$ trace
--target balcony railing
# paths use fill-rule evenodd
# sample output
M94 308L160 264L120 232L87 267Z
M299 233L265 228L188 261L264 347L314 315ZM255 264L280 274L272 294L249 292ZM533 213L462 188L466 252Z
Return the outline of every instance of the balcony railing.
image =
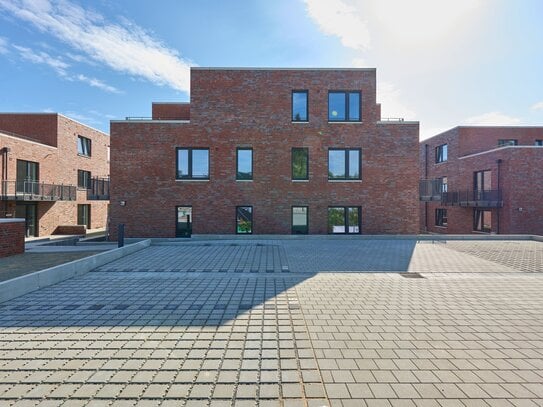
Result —
M87 200L109 200L110 196L110 178L91 178L90 183L87 189Z
M439 179L430 179L426 180L421 180L419 183L419 196L421 201L441 201L441 195L443 191L444 183Z
M65 185L51 184L35 181L11 181L3 180L1 183L0 200L36 201L72 201L76 200L76 187L72 185Z
M469 207L502 207L503 205L501 190L464 190L466 191L443 192L442 195L441 202L445 205Z

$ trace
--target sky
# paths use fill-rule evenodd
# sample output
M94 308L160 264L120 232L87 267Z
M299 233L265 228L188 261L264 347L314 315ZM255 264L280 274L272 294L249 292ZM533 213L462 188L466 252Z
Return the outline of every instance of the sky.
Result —
M422 140L459 125L543 125L543 0L227 0L101 0L87 1L65 0L0 0L0 112L57 112L109 133L109 121L130 116L149 117L152 101L189 101L190 67L377 67L377 99L382 105L382 116L420 121Z

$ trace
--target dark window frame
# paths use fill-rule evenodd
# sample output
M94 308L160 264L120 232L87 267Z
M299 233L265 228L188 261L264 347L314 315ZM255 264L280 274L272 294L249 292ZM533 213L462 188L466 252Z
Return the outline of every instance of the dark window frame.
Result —
M92 155L92 140L89 138L85 137L81 135L78 135L77 146L78 155L80 156L87 157L91 157ZM79 147L81 144L81 152Z
M91 227L91 205L89 204L77 204L77 225L85 225L89 230ZM82 208L86 208L86 217L84 213L81 217L84 221L86 218L86 222L80 222L80 209L84 209Z
M254 152L252 147L237 147L236 150L236 181L252 181L254 176ZM251 167L250 178L240 178L239 175L240 174L239 169L239 152L240 150L251 151Z
M305 147L292 147L291 150L291 178L292 180L301 181L309 180L309 148ZM302 150L306 152L306 172L305 176L301 178L297 177L295 177L294 170L294 150Z
M352 235L361 234L362 230L361 223L361 217L362 213L361 206L328 206L327 211L327 233L333 235L348 235L346 234ZM345 232L334 233L329 230L329 209L336 209L340 208L344 210L344 218ZM354 226L349 224L348 220L349 214L349 208L356 208L358 212L358 222L356 226L358 226L358 232L349 232L349 226Z
M359 89L358 91L352 90L328 90L328 122L362 122L362 93ZM345 119L335 119L330 116L330 94L345 94ZM350 104L349 95L351 94L358 94L359 100L358 115L358 119L350 119Z
M445 208L436 208L435 211L435 226L443 227L447 227L448 225L448 216L447 209Z
M78 169L77 171L78 179L77 184L78 188L85 189L89 189L91 186L91 181L92 175L91 177L91 172L86 170L82 170ZM86 175L88 176L83 176Z
M292 206L291 207L291 234L308 234L309 232L309 206L305 205L294 205ZM306 220L305 231L299 232L295 231L294 228L294 208L305 208L306 210Z
M535 142L535 144L533 145L538 146L543 146L543 139L536 139Z
M209 148L199 147L176 147L176 165L175 178L178 180L200 180L204 181L210 179L210 164L211 166L210 150ZM203 150L207 151L208 155L207 177L193 177L192 172L193 174L193 168L192 163L193 165L192 152L195 150ZM188 150L188 176L179 176L179 150Z
M309 91L306 89L293 89L291 93L291 121L296 123L301 122L306 123L304 122L309 122ZM294 116L294 94L297 93L305 93L306 97L306 120L296 120Z
M16 181L20 182L25 181L35 182L39 182L40 176L40 163L32 161L20 159L16 159ZM25 166L25 172L26 176L24 179L20 179L17 177L18 169L20 168L19 163ZM28 175L35 172L31 168L33 166L35 170L36 175L35 179Z
M491 190L492 186L492 170L490 169L483 169L485 170L474 171L473 174L473 191L487 191ZM485 171L486 172L490 173L490 184L491 182L490 188L487 188L484 181L485 176L484 175ZM481 185L479 185L478 180L478 174L481 174Z
M473 217L473 230L479 232L487 233L491 233L492 229L492 211L488 209L476 208L474 208ZM485 218L484 214L485 212L489 212L491 217L490 222L490 228L485 228L484 223L485 225ZM481 218L481 229L477 229L478 226L479 214Z
M327 164L328 174L328 181L339 181L362 180L362 153L361 148L328 148L328 160ZM345 177L330 177L330 151L345 151ZM358 151L358 177L356 178L349 176L349 151Z
M447 162L448 160L448 145L449 144L445 143L435 147L435 163L440 163ZM443 153L445 150L445 154Z
M235 228L236 234L246 235L250 234L253 234L254 226L254 213L253 206L251 205L238 205L237 207L236 205L235 218ZM250 208L251 217L250 224L250 231L248 232L240 232L238 228L238 209L241 208Z
M498 147L515 146L519 145L518 144L518 139L499 139L498 142Z

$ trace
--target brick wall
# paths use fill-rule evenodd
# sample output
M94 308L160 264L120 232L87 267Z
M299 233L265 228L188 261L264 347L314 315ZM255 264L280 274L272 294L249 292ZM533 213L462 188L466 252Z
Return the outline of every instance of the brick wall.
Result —
M160 103L154 102L152 105L152 120L190 120L190 104L186 103Z
M0 258L22 253L24 253L25 248L24 244L25 232L25 224L24 219L0 219Z

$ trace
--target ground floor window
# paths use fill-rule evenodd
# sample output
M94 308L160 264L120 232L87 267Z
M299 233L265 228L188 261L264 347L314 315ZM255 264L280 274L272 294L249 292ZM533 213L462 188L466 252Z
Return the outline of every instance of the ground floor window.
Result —
M360 221L361 217L360 215L361 207L328 207L328 233L333 234L356 234L360 233Z
M435 225L437 226L441 226L446 227L448 223L447 214L447 209L440 208L436 208L435 211Z
M304 206L299 206L297 207L292 207L292 234L308 234L308 207Z
M492 214L490 210L474 209L474 231L488 232L487 233L491 232L492 218Z
M85 225L89 230L91 227L91 215L90 204L78 204L77 207L77 224L80 225Z
M236 206L236 234L252 234L253 225L253 221L252 217L253 213L253 206Z

